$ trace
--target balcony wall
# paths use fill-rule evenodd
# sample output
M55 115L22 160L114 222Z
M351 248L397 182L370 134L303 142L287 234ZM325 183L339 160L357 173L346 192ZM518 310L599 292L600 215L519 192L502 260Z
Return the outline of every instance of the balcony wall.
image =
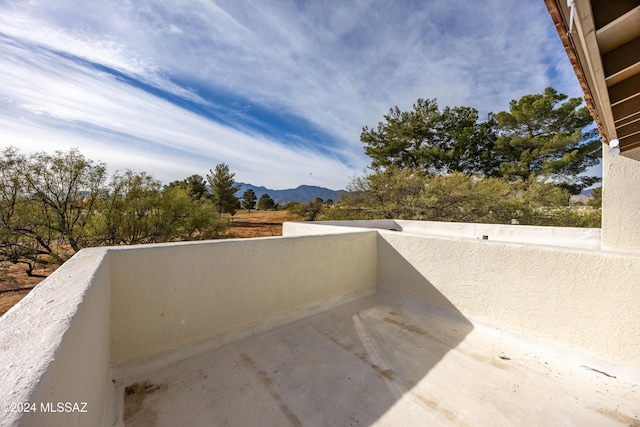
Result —
M265 321L329 300L362 291L374 291L376 283L376 257L377 245L375 232L362 232L337 236L249 239L114 249L110 251L112 297L111 301L112 323L111 335L112 361L116 365L151 356L233 331L261 324Z
M338 236L322 236L252 239L91 249L79 252L0 319L0 403L36 403L36 412L3 411L0 426L68 426L113 425L121 408L112 382L114 371L127 372L126 366L140 369L159 366L185 356L184 348L189 347L189 355L193 355L198 346L213 341L217 345L297 320L333 305L375 292L377 240L375 232L362 231ZM87 403L85 412L50 413L42 411L41 404L51 402L55 408L58 402Z
M640 254L566 247L566 240L557 246L510 242L461 236L391 231L414 226L391 221L358 224L360 230L337 225L284 224L285 237L92 249L81 251L0 319L0 403L87 402L87 413L3 413L0 426L56 426L111 425L121 413L111 380L126 377L127 368L152 369L193 354L200 346L220 345L305 317L322 309L378 290L398 292L457 311L476 320L548 340L638 369L640 365L640 327L638 323ZM553 244L552 232L544 242Z
M315 222L311 225L321 225L323 228L309 227L310 223L286 223L286 229L285 234L292 235L311 233L315 234L349 232L352 227L372 229L400 231L404 234L408 233L433 236L473 238L504 242L527 243L566 247L588 249L600 249L601 243L601 230L597 228L531 226L448 222L397 220L388 219L384 220L328 221Z
M484 239L502 242L523 243L587 249L600 249L601 230L596 228L555 227L543 226L488 224L418 221L395 220L395 221L404 233L411 233L426 234L436 236L467 237L465 238Z
M379 228L378 257L378 289L389 289L418 297L430 303L453 309L479 320L546 340L608 360L640 368L640 324L638 320L640 301L640 254L589 249L599 240L599 230L552 227L509 226L483 224L441 223L384 220L380 221L358 221L357 227ZM350 221L337 222L285 223L283 230L284 235L315 234L346 231ZM481 235L487 235L489 240L483 240Z
M0 416L0 426L96 426L101 424L104 409L111 396L110 317L109 307L110 289L110 271L106 249L89 249L80 252L45 280L0 319L0 403L8 406L3 407ZM87 412L56 413L45 412L47 403L57 410L57 402L87 404L76 408Z
M640 326L638 319L640 300L640 255L499 242L445 237L429 237L381 231L378 246L378 286L422 298L432 303L448 307L453 306L465 315L499 326L547 340L609 360L640 368Z

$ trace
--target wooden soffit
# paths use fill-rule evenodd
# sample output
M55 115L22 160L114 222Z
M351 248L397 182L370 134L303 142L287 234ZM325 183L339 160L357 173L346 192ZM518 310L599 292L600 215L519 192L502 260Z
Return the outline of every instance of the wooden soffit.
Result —
M584 92L586 103L599 129L602 139L607 142L617 138L620 142L620 148L623 155L640 159L640 0L574 0L574 8L573 25L570 25L571 12L566 0L544 0Z

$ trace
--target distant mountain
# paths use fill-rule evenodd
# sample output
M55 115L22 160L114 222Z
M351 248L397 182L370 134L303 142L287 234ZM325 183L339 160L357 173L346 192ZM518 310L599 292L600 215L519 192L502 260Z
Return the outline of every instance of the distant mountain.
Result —
M289 202L296 202L305 203L313 200L316 198L320 198L324 200L331 199L336 202L340 200L340 194L345 193L344 189L336 191L321 187L315 186L301 185L294 189L276 190L270 189L260 186L255 186L251 184L243 183L236 183L240 186L240 190L236 193L237 197L242 197L242 194L248 189L252 189L255 193L258 199L264 194L268 194L277 204L285 204Z

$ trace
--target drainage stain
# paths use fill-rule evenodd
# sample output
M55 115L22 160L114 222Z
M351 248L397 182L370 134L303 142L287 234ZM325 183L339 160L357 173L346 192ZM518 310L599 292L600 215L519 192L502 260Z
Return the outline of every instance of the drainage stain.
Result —
M300 420L293 412L290 408L284 401L282 397L273 387L273 381L265 371L259 368L256 364L248 355L242 354L241 359L244 365L252 370L256 375L259 381L267 390L272 397L278 404L282 412L292 425L296 427L302 426L302 422Z
M387 323L395 325L406 331L422 336L426 337L442 345L447 346L448 344L433 334L417 326L393 319L388 317L384 317L383 320Z
M388 323L393 324L402 328L403 329L408 331L419 335L424 335L428 333L425 330L414 325L408 324L407 323L386 317L384 317L383 320Z
M124 394L124 420L125 422L141 411L145 398L149 395L166 388L166 385L156 385L145 382L138 382L125 387ZM155 414L153 411L147 410L148 413L144 414L144 418L152 420L155 419Z
M627 425L631 427L640 427L640 419L634 417L628 416L617 411L608 409L598 409L595 411L602 415L614 421L622 423Z
M382 377L392 380L394 379L395 371L391 369L381 369L383 368L378 365L374 364L369 365Z

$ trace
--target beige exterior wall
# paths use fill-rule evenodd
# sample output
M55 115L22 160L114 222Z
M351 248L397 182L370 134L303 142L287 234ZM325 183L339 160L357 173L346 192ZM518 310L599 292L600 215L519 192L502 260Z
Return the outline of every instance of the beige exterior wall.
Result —
M640 161L622 156L609 156L606 152L606 145L603 157L603 194L602 245L603 249L640 252Z
M36 411L32 413L19 413L3 412L0 418L0 426L99 426L102 422L105 406L111 391L111 374L109 340L109 270L104 249L91 249L82 251L72 258L1 318L0 339L0 360L3 368L0 377L0 403L34 403ZM56 410L58 402L76 404L87 412L47 412L47 403Z
M571 250L544 246L513 244L479 240L421 236L381 231L378 246L378 287L390 289L418 297L430 302L494 324L559 343L613 361L640 368L640 324L638 320L640 301L640 255L575 249Z
M112 318L111 343L113 364L119 364L150 356L242 328L334 298L376 287L376 232L364 232L332 236L319 236L288 238L249 239L200 243L161 245L114 249L110 251L112 292Z

